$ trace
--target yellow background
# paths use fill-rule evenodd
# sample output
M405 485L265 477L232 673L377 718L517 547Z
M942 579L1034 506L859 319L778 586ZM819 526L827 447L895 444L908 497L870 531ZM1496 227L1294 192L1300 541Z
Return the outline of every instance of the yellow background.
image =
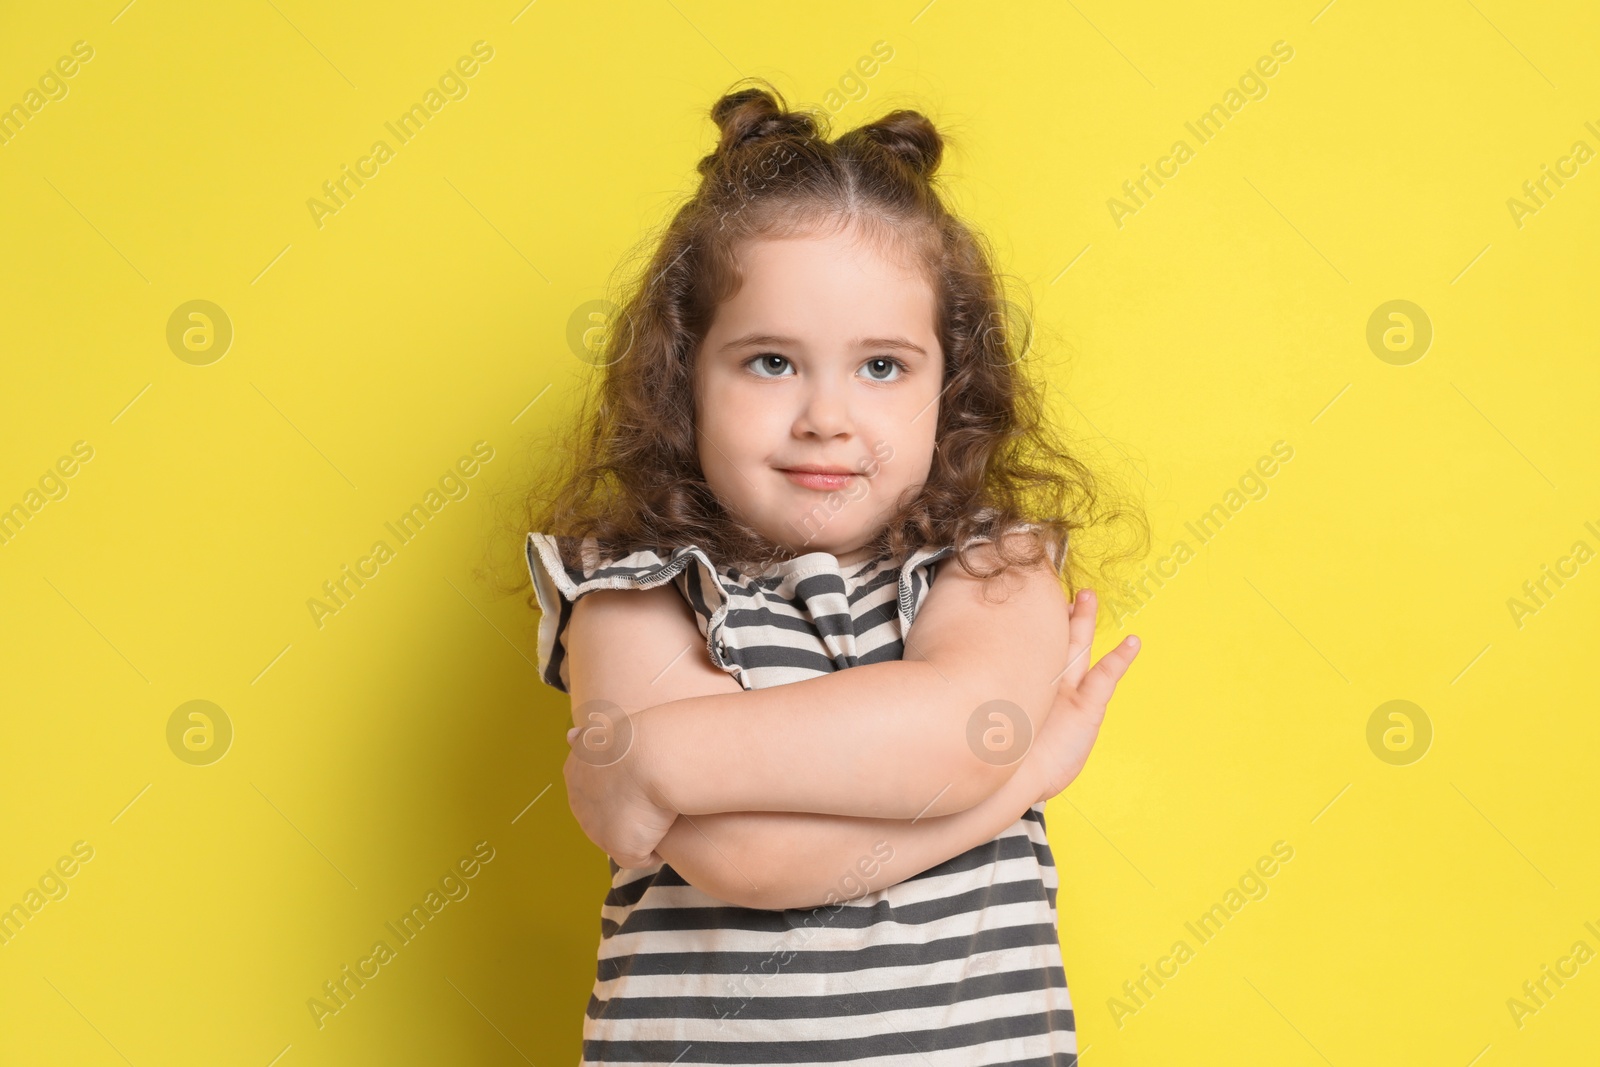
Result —
M779 17L697 0L603 6L550 0L420 6L112 1L6 6L0 17L0 104L16 103L80 39L95 53L0 151L1 507L17 502L81 439L94 454L0 551L4 611L0 906L10 907L81 839L95 854L0 953L0 1063L107 1064L574 1063L592 978L607 867L564 808L560 772L568 707L532 668L536 614L494 580L517 578L515 507L531 439L570 409L586 367L566 341L573 311L601 296L614 264L677 203L715 132L704 111L740 75L766 75L796 103L822 103L880 39L894 57L835 101L840 132L898 105L925 109L954 140L944 171L952 203L991 235L1005 268L1031 289L1055 416L1112 479L1143 495L1159 560L1181 538L1196 552L1128 621L1101 620L1100 650L1125 631L1145 639L1084 776L1050 806L1063 949L1085 1063L1568 1064L1600 1040L1600 962L1591 961L1519 1027L1506 1003L1600 924L1593 663L1600 563L1589 562L1519 627L1506 603L1581 540L1600 550L1594 319L1600 162L1589 162L1519 228L1506 202L1581 139L1600 150L1599 16L1591 6L1469 2L1204 5L825 3ZM495 850L470 887L320 1030L305 1004L482 840ZM495 450L469 487L319 629L306 605L480 440ZM479 39L495 50L455 99L319 229L306 205ZM223 760L192 767L167 745L168 719L190 699L218 704L235 731ZM196 298L220 305L235 333L223 359L196 367L167 346L168 317ZM1422 307L1435 335L1423 359L1392 366L1367 346L1368 317L1396 298ZM1395 698L1420 706L1434 734L1422 760L1394 767L1367 747L1368 717ZM1295 856L1203 947L1185 929L1281 839ZM1184 130L1280 39L1295 53L1207 145ZM1207 545L1185 532L1280 440L1294 453ZM1196 154L1119 229L1106 203L1182 137ZM1182 938L1196 955L1120 1026L1108 1002Z

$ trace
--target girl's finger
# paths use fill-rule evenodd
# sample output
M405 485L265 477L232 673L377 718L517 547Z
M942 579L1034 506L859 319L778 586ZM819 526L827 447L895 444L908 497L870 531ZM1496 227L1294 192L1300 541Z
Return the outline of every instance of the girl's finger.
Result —
M1082 699L1097 705L1103 705L1108 703L1118 683L1138 653L1140 640L1135 636L1130 636L1101 658L1089 671L1079 687L1079 694Z
M1069 623L1068 663L1062 679L1062 685L1075 689L1081 682L1088 669L1088 658L1092 647L1097 608L1097 602L1093 590L1085 589L1080 591L1071 608Z
M569 744L573 743L576 736L581 732L581 728L575 726L568 731L566 737Z

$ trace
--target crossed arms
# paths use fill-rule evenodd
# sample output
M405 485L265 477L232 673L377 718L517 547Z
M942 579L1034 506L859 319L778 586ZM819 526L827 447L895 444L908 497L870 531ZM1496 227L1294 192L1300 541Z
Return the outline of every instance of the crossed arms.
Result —
M587 726L583 706L600 699L628 711L634 740L627 756L603 770L568 761L569 797L576 803L573 772L585 775L592 796L621 795L637 784L672 822L653 852L700 890L737 905L770 909L809 907L893 885L996 836L1040 798L1048 780L1023 753L1044 727L1069 661L1069 606L1054 573L1044 565L985 583L951 563L942 567L919 612L902 660L864 665L785 685L746 691L704 656L704 640L683 598L673 588L593 592L576 602L567 633L569 688L577 726ZM1002 755L982 759L972 738L998 739Z

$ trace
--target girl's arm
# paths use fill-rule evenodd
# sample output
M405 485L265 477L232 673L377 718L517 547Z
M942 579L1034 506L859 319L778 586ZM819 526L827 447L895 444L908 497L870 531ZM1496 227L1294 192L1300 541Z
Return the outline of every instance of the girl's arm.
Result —
M1047 787L1037 792L1028 774L1012 775L1001 792L963 813L964 818L932 817L916 820L871 820L806 813L748 812L678 817L669 812L644 849L657 849L648 857L601 845L626 866L642 866L664 858L705 893L748 906L800 907L812 896L825 896L831 879L818 880L818 872L855 870L875 889L874 853L861 848L864 839L898 851L900 862L883 865L890 885L992 838L1032 803L1063 790L1082 767L1099 727L1096 716L1054 710L1025 763L1044 763ZM698 653L704 643L683 599L664 586L655 590L594 593L580 602L567 636L574 653L565 661L577 678L564 677L576 695L585 686L572 684L590 675L605 679L605 688L619 703L634 705L740 691L735 680ZM1082 680L1093 635L1094 603L1087 592L1070 625L1069 668L1063 675L1055 706ZM585 725L597 709L593 701L574 695L574 719ZM575 814L583 814L580 800L573 795L571 767L585 765L569 759L568 786ZM590 821L580 818L591 838L601 844L604 834L589 832ZM1074 732L1063 739L1057 728Z
M1021 762L1018 756L1043 723L1067 662L1069 606L1053 569L1044 564L997 581L974 578L957 566L942 567L907 639L905 660L864 665L787 685L659 701L652 691L624 694L614 667L624 646L600 632L586 649L578 608L601 593L580 599L568 629L574 708L597 698L630 710L631 746L624 760L579 769L591 779L585 792L634 807L697 815L721 812L784 811L896 819L942 816L969 808L996 792Z
M795 812L734 812L695 816L679 815L655 851L687 881L710 896L743 907L770 910L814 908L853 898L894 885L995 838L1041 798L1038 778L1029 768L1030 755L1000 789L980 803L955 814L917 820L877 819Z
M1066 749L1056 738L1073 711L1058 699L1047 720L1047 728L1018 769L994 795L960 813L914 820L872 819L820 814L758 811L676 816L655 852L701 892L740 906L772 910L817 907L891 886L996 837L1035 802L1060 791L1082 763L1075 764L1066 776L1049 776L1048 756L1062 757ZM591 662L605 664L614 695L636 699L648 692L666 700L742 691L735 680L698 653L703 643L681 597L666 587L654 590L592 593L584 622L573 621L568 640L585 647L603 631L606 637ZM1080 613L1072 628L1073 650L1088 643L1087 613ZM1068 692L1082 674L1081 655L1059 690ZM1081 747L1085 758L1093 735Z
M1018 769L993 796L960 813L924 820L876 820L802 813L734 813L695 817L680 815L656 849L693 885L710 895L747 907L772 910L814 908L892 886L997 837L1030 807L1064 791L1083 769L1102 725L1108 701L1126 663L1086 671L1087 653L1093 641L1093 597L1085 594L1072 625L1073 664L1066 672L1044 727Z

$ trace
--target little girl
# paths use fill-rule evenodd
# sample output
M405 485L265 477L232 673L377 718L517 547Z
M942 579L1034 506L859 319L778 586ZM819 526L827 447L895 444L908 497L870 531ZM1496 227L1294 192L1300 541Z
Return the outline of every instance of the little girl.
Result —
M537 645L542 680L573 697L575 729L565 771L570 804L586 833L612 857L596 977L583 1031L583 1063L960 1065L1076 1063L1076 1039L1057 931L1055 870L1042 810L1082 769L1113 690L1138 650L1133 637L1088 669L1095 605L1087 590L1070 607L1062 591L1067 538L1093 497L1090 473L1055 443L1004 317L998 278L979 237L947 211L932 184L943 140L922 114L900 110L829 142L817 116L791 111L770 88L730 92L712 108L721 142L699 165L700 189L677 213L605 340L599 392L585 412L576 450L541 487L526 556L541 617Z

